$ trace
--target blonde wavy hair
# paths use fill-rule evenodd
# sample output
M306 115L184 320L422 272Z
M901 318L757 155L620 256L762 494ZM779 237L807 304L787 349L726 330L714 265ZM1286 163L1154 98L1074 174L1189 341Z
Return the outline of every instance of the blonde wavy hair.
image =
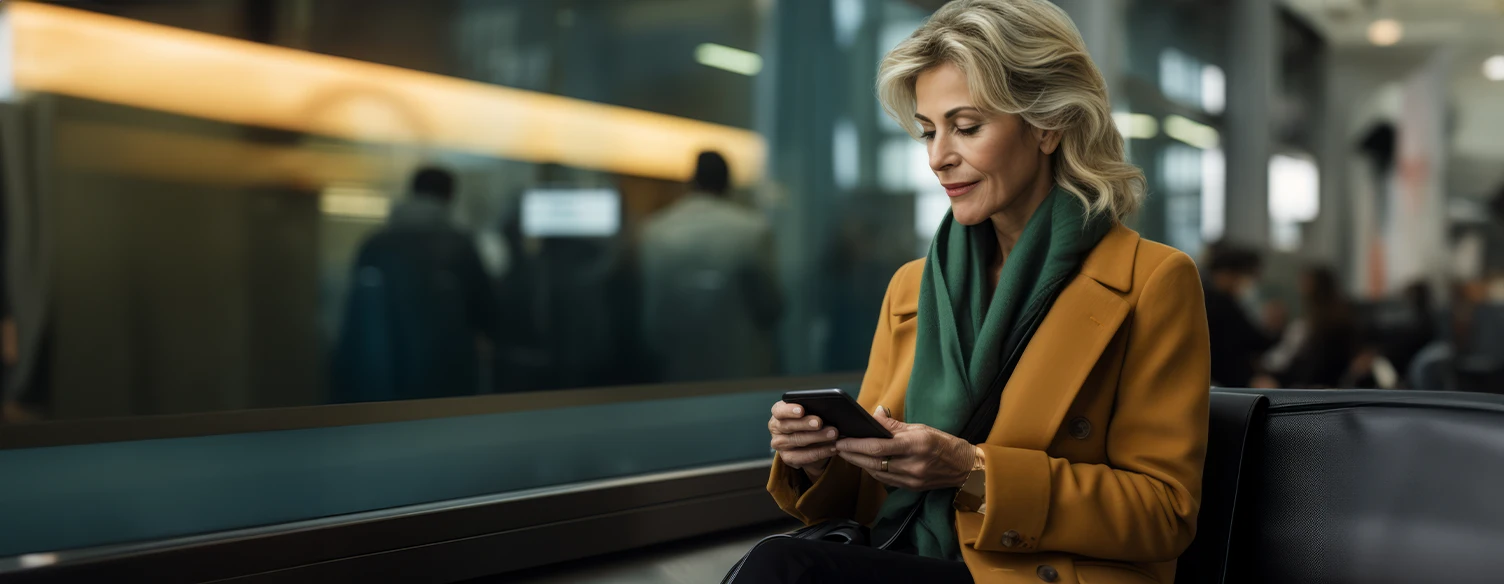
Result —
M1106 214L1119 222L1139 208L1147 185L1140 169L1126 161L1123 140L1112 118L1105 81L1088 54L1079 31L1063 10L1044 0L952 0L933 14L922 26L885 56L879 68L877 94L886 113L917 139L922 131L914 117L916 110L915 81L921 72L948 62L964 71L975 106L987 112L1014 114L1036 128L1061 132L1060 146L1052 156L1056 184L1081 199L1089 215Z

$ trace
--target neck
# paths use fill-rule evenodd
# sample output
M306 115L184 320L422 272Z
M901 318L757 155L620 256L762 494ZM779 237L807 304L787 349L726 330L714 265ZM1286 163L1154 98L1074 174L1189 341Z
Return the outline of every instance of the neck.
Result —
M1018 199L990 218L999 247L998 266L1004 261L1018 240L1031 217L1055 186L1047 164L1042 167L1042 171Z

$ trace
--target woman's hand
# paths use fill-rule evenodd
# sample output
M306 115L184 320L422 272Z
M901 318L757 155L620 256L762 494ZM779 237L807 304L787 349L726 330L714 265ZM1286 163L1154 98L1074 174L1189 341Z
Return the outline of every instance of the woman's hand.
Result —
M833 443L837 435L837 429L823 427L823 421L814 416L804 416L803 407L780 401L773 406L769 427L771 438L771 446L785 465L797 469L803 469L812 481L819 478L829 461L836 453Z
M923 491L962 486L981 457L979 449L965 440L921 424L907 424L891 419L885 408L880 407L874 417L895 436L891 439L842 439L835 444L840 456L848 462L864 469L874 478L884 484L916 491ZM888 459L887 470L883 470L883 460Z

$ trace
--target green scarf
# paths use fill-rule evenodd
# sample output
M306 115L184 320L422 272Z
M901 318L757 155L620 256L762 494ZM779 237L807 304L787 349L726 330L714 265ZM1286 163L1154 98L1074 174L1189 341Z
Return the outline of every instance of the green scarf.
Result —
M988 298L989 268L999 249L991 222L970 227L959 225L948 212L933 241L924 267L918 304L916 348L905 408L906 423L925 424L958 437L991 392L1001 392L1024 348L1061 289L1078 270L1082 260L1114 224L1101 214L1088 220L1078 198L1056 186L1033 214L1005 262L995 292ZM902 530L892 548L911 550L925 557L960 560L960 550L953 523L954 488L922 492L893 489L880 510L872 541L880 545Z

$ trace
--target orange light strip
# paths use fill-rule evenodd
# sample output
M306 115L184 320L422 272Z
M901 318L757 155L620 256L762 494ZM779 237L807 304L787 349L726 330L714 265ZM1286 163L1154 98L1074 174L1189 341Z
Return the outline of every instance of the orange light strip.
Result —
M3 7L12 29L14 82L20 90L53 93L238 124L269 127L365 142L421 145L538 163L549 163L671 180L688 179L698 151L715 148L726 156L738 184L749 184L762 177L766 156L765 140L755 132L699 121L262 44L38 3L8 2Z
M147 178L172 182L232 187L277 185L316 191L330 184L354 184L391 187L406 178L395 173L397 167L404 171L420 162L417 156L386 154L382 156L363 154L359 145L331 145L320 147L293 147L95 122L64 121L53 126L58 165L63 169Z

